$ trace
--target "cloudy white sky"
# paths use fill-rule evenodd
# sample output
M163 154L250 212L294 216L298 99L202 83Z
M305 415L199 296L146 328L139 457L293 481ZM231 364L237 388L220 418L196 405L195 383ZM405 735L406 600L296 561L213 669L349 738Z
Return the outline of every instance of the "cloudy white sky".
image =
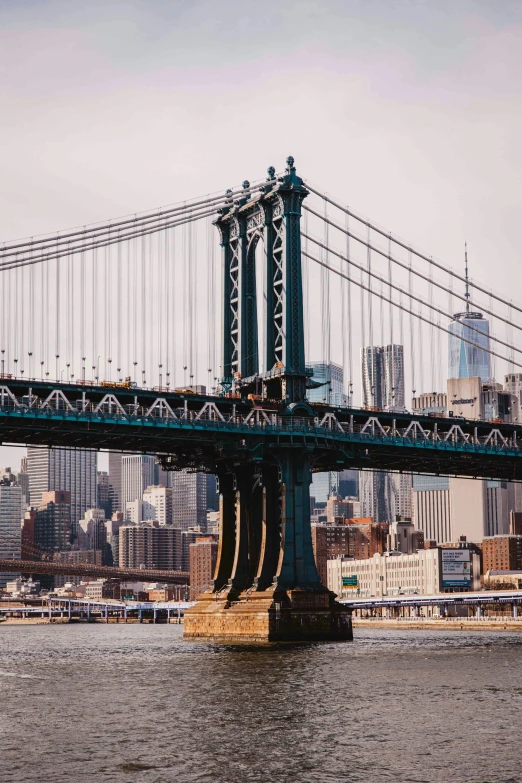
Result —
M460 263L464 238L468 238L473 276L502 293L516 291L521 283L519 226L522 150L522 99L520 83L522 60L522 3L509 0L283 0L254 3L236 0L171 2L3 0L0 7L0 240L46 232L151 208L261 177L269 164L281 169L288 153L294 155L300 173L383 225L454 267ZM18 453L3 448L0 459L17 463Z

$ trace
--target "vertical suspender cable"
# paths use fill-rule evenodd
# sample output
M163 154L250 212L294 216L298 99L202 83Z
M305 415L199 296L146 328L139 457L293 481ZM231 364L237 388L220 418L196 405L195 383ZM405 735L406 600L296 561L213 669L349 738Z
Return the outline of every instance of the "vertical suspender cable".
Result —
M363 367L363 387L361 404L365 406L371 404L371 395L368 399L366 395L367 390L371 388L372 383L371 368L371 363L369 360L369 356L366 343L366 323L365 300L365 293L363 288L361 288L360 298L361 316L361 355L363 359L362 365ZM361 263L360 272L360 281L362 287L365 283L364 278L363 266ZM365 375L368 375L368 384L364 384Z
M154 322L153 313L154 308L153 304L154 284L157 280L156 269L156 265L153 261L152 242L152 238L150 233L147 238L147 268L149 272L147 276L148 284L148 301L149 303L147 320L149 329L149 336L146 342L148 349L149 368L147 366L147 376L151 385L154 385L154 349L157 349L157 345L154 344L154 330L153 326Z
M141 240L141 382L144 387L146 383L147 361L147 316L146 309L147 305L146 284L146 264L145 259L146 249L145 236L142 235Z
M55 358L56 362L55 371L55 377L56 381L61 380L59 367L60 355L60 308L61 304L60 287L60 259L56 258L56 262L55 273L56 277L55 284L56 298L55 307L56 311L55 316Z
M197 290L198 270L198 254L197 250L198 234L198 229L199 221L195 221L192 225L194 238L193 245L193 261L191 265L192 269L192 301L193 337L193 374L192 383L196 383L198 376L198 330L197 303Z
M158 261L159 265L158 286L159 284L158 293L159 308L158 315L158 344L159 348L158 367L158 384L160 388L163 387L163 333L164 325L163 320L165 289L165 264L166 254L165 250L166 242L166 233L165 229L158 235Z
M50 319L47 317L45 317L45 353L44 357L45 365L45 377L48 378L49 372L49 329ZM50 262L45 262L45 293L44 302L49 302L50 298L50 293L49 270Z
M346 288L347 284L346 277L342 277L341 280L340 292L341 300L341 344L342 358L343 380L343 395L346 389L349 393L349 385L347 359L347 322L346 301L347 295Z
M349 405L353 406L353 369L353 353L352 316L351 279L347 281L347 292L348 322L347 326L348 330L348 353L349 375L348 391L349 397ZM348 260L350 257L350 238L348 233L346 235L346 256ZM350 230L349 229L349 215L346 214L345 219L347 232Z
M108 259L108 247L105 247L104 254L104 334L104 345L105 379L108 380L110 376L110 367L109 360L110 356L109 341L109 295L110 287L109 282Z
M188 241L189 245L188 256L188 337L188 382L190 386L193 382L193 316L192 303L193 305L192 289L193 243L193 233L192 226L190 223L187 228L188 232Z
M7 314L6 321L6 338L7 350L6 352L7 362L6 366L8 375L11 371L11 336L14 330L10 328L12 321L11 310L12 306L11 287L11 278L12 270L9 270L3 273L6 275L7 301L7 305L6 310ZM42 339L42 358L43 356L43 314L42 317L42 333L41 331Z
M131 242L127 241L125 244L125 252L124 273L126 292L124 310L125 357L126 374L134 380L133 368L131 356L131 337L130 320L129 316L131 309L131 287L130 283L131 279Z
M176 386L176 373L177 369L176 362L176 352L177 346L176 342L177 336L177 326L179 322L177 318L176 303L176 283L177 279L176 270L176 229L173 227L171 246L172 257L170 262L172 265L172 272L171 279L172 281L171 298L169 310L172 309L173 314L172 323L172 369L171 372L173 388ZM182 313L182 309L180 308L180 313Z
M305 350L305 357L310 359L310 321L309 298L310 274L310 268L307 256L303 254L302 259L303 289L304 307ZM303 212L304 230L304 234L308 235L308 212ZM303 249L306 255L308 251L308 238L305 236L303 243Z
M211 299L211 310L210 319L212 338L211 366L213 371L214 388L216 386L218 378L217 365L217 347L216 342L219 332L219 328L216 319L216 302L218 297L216 285L215 232L211 223L212 232L211 237L211 253L210 262L211 266L210 273L212 288L214 294ZM265 313L264 323L266 323L266 311L267 293L265 289L264 299ZM266 284L266 274L265 276L265 286ZM266 264L266 256L265 258L265 266ZM266 254L266 245L265 252Z
M186 387L187 383L187 375L186 373L188 365L187 351L188 347L188 333L187 326L189 305L188 300L189 289L187 276L189 263L187 256L189 245L187 234L189 226L184 223L182 235L182 285L183 295L182 302L183 306L182 310L183 322L183 363L184 377L183 382Z
M331 359L331 327L330 304L330 280L328 268L322 267L322 309L323 333L323 360L326 366L326 370L325 374L327 383L324 389L323 399L329 403L331 399L331 369L330 365ZM328 202L324 201L325 214L324 229L324 243L325 247L322 254L324 263L329 265L329 225L327 221L328 217Z
M123 380L122 375L122 369L123 363L122 358L122 347L121 343L122 325L122 255L123 249L121 240L117 242L117 302L116 325L116 355L117 377L120 382Z
M399 354L394 345L394 325L393 321L394 317L393 308L391 303L392 299L392 268L391 255L392 237L390 232L389 236L388 247L388 276L389 286L388 295L390 300L389 309L390 348L390 362L389 364L391 372L391 401L393 406L395 407L396 401L397 385L396 364L395 358L399 359Z
M435 336L436 327L430 325L430 368L431 376L430 391L434 391L436 388L436 365L437 359L435 351L436 334ZM431 269L430 272L430 281L428 285L429 290L428 295L428 302L431 307L433 304L433 285L431 281Z
M212 271L213 265L211 260L212 234L212 224L211 219L206 221L207 234L206 238L207 246L206 250L207 268L207 306L206 310L207 330L207 393L209 393L212 385L212 347L214 326L212 322L211 314L212 308L212 302L215 293L213 288Z
M15 377L18 377L19 373L18 361L19 353L19 347L18 343L20 335L18 312L19 284L19 267L16 267L14 271L14 316L13 323L15 324L13 346L14 344L14 355Z
M424 321L422 317L422 304L419 303L418 308L419 316L421 316L419 319L420 321L417 332L418 340L418 348L419 372L420 392L421 394L426 391L424 381L424 348L425 344L424 337Z
M170 297L170 229L165 229L165 244L164 248L165 252L165 315L166 325L165 323L166 333L165 359L166 367L166 387L170 388L170 312L172 304Z
M32 373L33 367L32 357L34 349L34 277L35 273L34 264L31 264L29 271L29 324L28 349L28 372L29 378L33 377Z
M491 355L490 357L490 361L491 373L492 379L497 377L496 376L496 363L497 359L495 355ZM490 309L492 309L493 302L493 298L491 294L490 293L489 300Z
M409 285L410 301L409 305L410 313L410 347L411 357L412 379L412 394L414 397L416 392L415 369L415 341L414 337L415 333L414 327L413 304L413 300L410 295L413 293L413 282L412 259L412 255L410 250L409 255L409 264L410 268L409 273Z
M66 257L66 354L67 380L69 383L72 363L72 273L71 269L72 263L72 257L70 251L70 242L68 245L68 253Z
M80 289L80 342L81 364L81 380L85 382L85 362L86 358L85 341L85 309L86 301L85 303L86 292L85 285L86 281L85 272L85 251L82 251L80 255L80 270L81 274Z
M371 405L375 405L375 383L376 373L375 356L373 340L373 320L372 297L371 257L371 251L370 247L371 241L370 228L368 225L367 252L367 266L368 278L367 282L368 290L368 330L371 364Z
M8 273L4 271L1 275L2 297L2 314L1 319L2 326L1 349L1 373L3 377L6 373L5 359L6 355L6 336L7 332L6 321L6 276Z
M98 257L97 248L94 248L92 255L92 310L91 314L92 322L92 344L91 348L92 366L92 377L94 381L98 382L98 362L97 315L98 289L97 279L98 277Z
M133 357L134 381L138 382L137 372L138 360L138 345L137 340L138 318L138 298L137 294L138 284L138 254L137 245L138 241L135 236L132 240L132 275L133 297L133 301L132 312L133 346Z

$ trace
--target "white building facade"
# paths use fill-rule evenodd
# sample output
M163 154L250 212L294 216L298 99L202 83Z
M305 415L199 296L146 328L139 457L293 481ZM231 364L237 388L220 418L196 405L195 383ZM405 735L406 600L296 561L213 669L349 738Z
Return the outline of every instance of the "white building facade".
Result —
M399 595L433 595L441 593L443 589L442 550L437 548L418 551L412 554L396 554L392 553L376 554L371 558L363 560L356 560L346 557L341 557L327 562L327 572L328 588L341 598L368 597L379 597ZM466 549L469 554L471 581L465 589L480 590L480 556ZM357 577L357 587L343 587L343 579Z
M122 459L121 492L121 509L125 514L127 511L127 505L137 500L142 501L143 495L147 487L154 485L156 461L154 456L146 455L125 455Z
M157 521L162 526L172 524L173 510L172 489L169 487L161 486L148 486L143 495L142 513L144 521L151 520Z

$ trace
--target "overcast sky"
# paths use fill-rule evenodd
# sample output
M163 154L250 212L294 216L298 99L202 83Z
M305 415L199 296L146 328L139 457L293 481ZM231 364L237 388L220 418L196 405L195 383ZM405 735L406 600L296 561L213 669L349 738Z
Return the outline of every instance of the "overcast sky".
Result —
M152 208L262 177L269 164L281 169L288 154L294 155L299 172L366 215L452 266L461 264L463 240L468 238L472 276L511 296L521 283L519 225L522 118L520 80L522 61L522 3L509 0L360 0L285 1L147 2L3 0L0 6L0 239L12 239ZM17 463L19 454L3 448L0 459Z

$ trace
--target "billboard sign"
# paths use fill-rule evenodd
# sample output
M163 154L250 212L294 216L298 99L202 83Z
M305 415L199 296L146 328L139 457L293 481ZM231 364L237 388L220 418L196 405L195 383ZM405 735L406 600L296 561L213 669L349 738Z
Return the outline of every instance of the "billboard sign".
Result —
M465 589L471 587L471 562L469 550L462 550L442 549L442 588L455 587Z

